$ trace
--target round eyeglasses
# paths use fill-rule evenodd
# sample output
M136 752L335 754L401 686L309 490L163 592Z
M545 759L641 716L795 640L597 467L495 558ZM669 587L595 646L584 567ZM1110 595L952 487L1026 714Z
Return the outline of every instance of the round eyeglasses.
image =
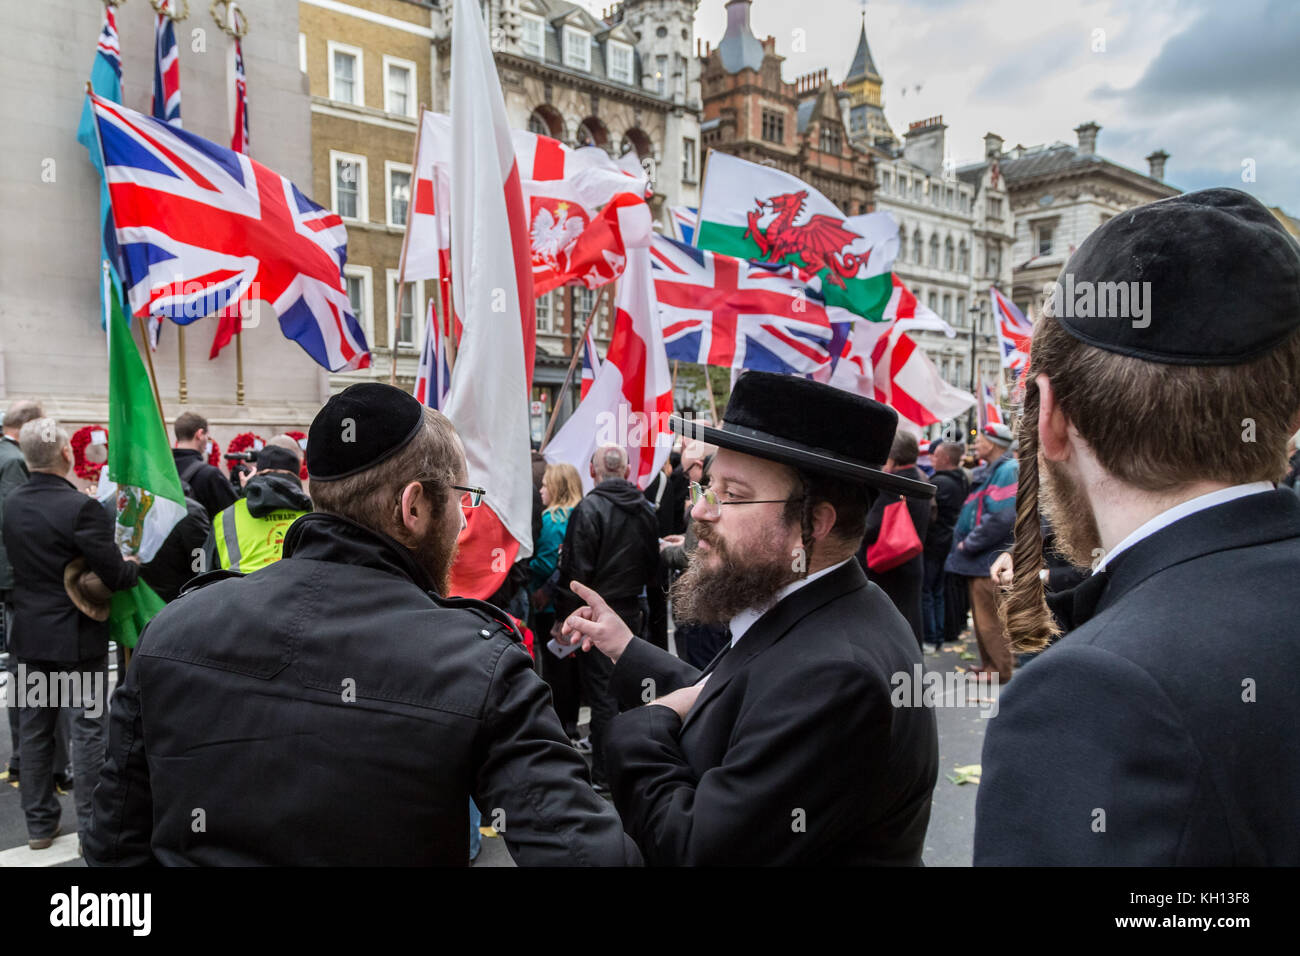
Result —
M723 501L719 499L716 491L710 488L706 488L695 482L689 482L689 499L692 510L701 499L705 502L705 516L711 518L717 518L721 516L721 510L722 506L764 503L786 503L790 501L800 500L803 496L784 499L754 499Z

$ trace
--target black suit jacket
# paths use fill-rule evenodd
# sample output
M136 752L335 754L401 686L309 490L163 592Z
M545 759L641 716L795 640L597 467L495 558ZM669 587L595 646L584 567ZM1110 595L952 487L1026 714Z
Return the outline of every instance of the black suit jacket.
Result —
M626 711L609 724L605 743L606 762L616 807L649 864L919 864L937 772L937 727L931 709L891 706L891 677L920 667L919 649L906 624L881 590L867 581L856 561L851 562L797 590L764 614L718 662L684 722L666 707L637 705L699 680L701 672L645 642L635 638L617 663L610 684Z
M14 571L12 651L21 660L69 662L104 656L109 635L108 622L97 622L80 612L65 592L63 581L64 569L75 557L84 556L88 565L111 590L121 590L135 585L140 567L123 560L114 539L113 523L101 505L61 477L38 471L6 498L2 537Z
M1283 489L1251 495L1190 515L1136 543L1053 605L1071 631L1016 675L986 733L976 815L975 864L1234 865L1300 865L1300 829L1295 824L1295 808L1300 805L1300 751L1293 740L1300 723L1300 699L1293 682L1300 669L1300 499Z

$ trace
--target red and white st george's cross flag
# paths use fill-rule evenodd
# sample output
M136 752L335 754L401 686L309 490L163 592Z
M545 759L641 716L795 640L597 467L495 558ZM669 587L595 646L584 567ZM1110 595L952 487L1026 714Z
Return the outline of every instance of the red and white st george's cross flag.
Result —
M598 446L617 443L627 450L630 468L629 479L644 489L663 466L674 440L667 423L672 410L672 380L659 321L648 248L629 249L628 264L618 284L615 325L609 348L583 401L542 452L549 462L572 463L582 477L585 494L593 485L588 465Z
M532 475L530 449L529 406L536 326L526 210L503 98L487 32L477 2L455 0L451 48L451 248L456 250L451 265L455 305L464 325L450 390L443 410L456 427L465 448L469 484L487 489L482 506L466 510L467 525L459 537L459 553L451 572L451 594L484 599L498 589L515 561L532 555Z

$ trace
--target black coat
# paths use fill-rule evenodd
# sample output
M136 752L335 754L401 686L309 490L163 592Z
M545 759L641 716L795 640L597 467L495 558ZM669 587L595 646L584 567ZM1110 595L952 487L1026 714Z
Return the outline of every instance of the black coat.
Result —
M567 740L542 682L500 611L481 602L438 597L402 545L342 518L317 512L296 520L285 537L284 559L246 577L223 570L199 578L148 625L134 654L124 687L113 696L108 756L95 798L95 827L84 839L85 858L91 864L467 865L468 803L472 796L488 824L497 819L512 855L521 864L616 865L640 859L611 807L592 791L584 761ZM204 809L206 832L194 832L194 808Z
M636 612L641 589L656 587L659 558L657 518L653 507L633 482L619 478L610 478L599 483L576 505L570 515L559 559L559 575L555 601L557 620L562 620L583 604L567 587L574 580L594 589L625 619Z
M1300 748L1294 743L1300 707L1292 682L1300 667L1300 500L1286 489L1254 494L1188 516L1134 544L1054 606L1071 631L1020 671L1001 697L999 713L987 729L977 803L974 856L976 865L1300 865L1300 830L1294 820L1300 801Z
M937 471L928 480L936 486L936 512L924 539L924 553L927 559L942 564L950 551L955 525L970 488L969 478L961 468L947 470Z
M935 505L934 500L927 498L905 497L893 492L879 492L867 516L867 529L857 558L870 579L878 584L907 620L918 643L922 640L924 632L922 616L922 594L924 583L924 551L906 562L888 571L879 572L868 569L866 556L868 548L878 540L886 507L901 500L906 500L907 509L919 538L924 545ZM914 466L897 472L900 476L926 482L926 476Z
M107 652L109 623L96 621L79 611L64 588L64 569L75 559L81 556L109 589L116 591L135 586L140 566L123 559L114 538L113 522L98 501L78 490L63 477L38 471L6 497L2 537L15 574L12 600L14 615L9 649L21 660L70 662L103 657Z
M219 469L204 462L195 469L185 480L192 491L192 496L204 505L210 519L215 519L216 515L236 501L238 496L232 483ZM173 448L173 457L178 471L182 476L202 457L198 451L190 449Z
M699 680L701 672L641 640L633 640L616 665L610 685L625 711L612 721L605 735L606 763L616 805L649 864L920 864L938 763L935 715L930 708L891 705L891 676L922 667L919 650L904 621L880 589L867 581L856 561L852 561L797 590L763 615L717 663L684 722L664 706L638 706L648 693L658 697Z

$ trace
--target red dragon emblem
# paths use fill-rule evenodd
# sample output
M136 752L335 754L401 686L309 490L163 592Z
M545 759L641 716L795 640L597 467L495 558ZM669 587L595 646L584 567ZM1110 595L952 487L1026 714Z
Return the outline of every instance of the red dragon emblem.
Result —
M747 212L748 226L744 238L751 238L758 244L763 260L788 262L793 255L804 269L815 274L828 268L828 279L842 289L846 286L843 279L854 277L867 262L870 252L859 255L845 250L860 235L843 227L843 220L824 214L813 215L804 223L794 222L804 208L808 194L806 190L755 200L756 209ZM759 219L768 215L775 215L765 227L760 227Z

